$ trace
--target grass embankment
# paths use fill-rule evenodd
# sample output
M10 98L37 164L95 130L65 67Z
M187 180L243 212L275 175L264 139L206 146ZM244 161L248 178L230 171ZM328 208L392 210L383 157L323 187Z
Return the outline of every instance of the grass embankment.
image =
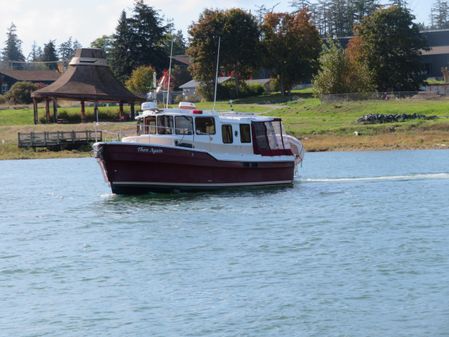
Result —
M302 139L308 151L346 150L362 150L441 148L449 148L449 100L425 100L409 99L382 101L370 101L327 103L322 103L307 90L294 93L289 99L278 95L269 95L232 101L232 108L237 111L278 116L282 118L288 132ZM90 156L89 151L63 151L59 152L23 150L17 149L17 132L64 131L94 129L94 123L78 124L67 124L33 125L33 114L30 108L0 110L0 159L66 157ZM357 123L357 119L366 114L417 114L440 117L433 120L411 120L403 122L367 125ZM135 122L125 123L100 123L99 129L107 131L106 137L110 139L116 138L118 133L126 134L133 133L135 129ZM109 116L117 114L117 107L100 107L100 112ZM230 110L230 102L217 102L216 107L217 111ZM59 109L66 112L66 116L79 115L79 107ZM198 108L207 109L212 107L212 102L198 103ZM92 108L88 108L88 114L92 114ZM42 109L39 117L43 116Z

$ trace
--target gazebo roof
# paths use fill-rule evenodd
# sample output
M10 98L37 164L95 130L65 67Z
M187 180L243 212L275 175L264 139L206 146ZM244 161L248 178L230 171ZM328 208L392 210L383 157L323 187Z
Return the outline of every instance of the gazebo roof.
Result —
M71 61L67 70L53 83L48 86L33 92L32 98L60 98L93 101L112 101L132 103L138 101L142 101L145 99L135 95L125 88L114 76L106 61L105 55L102 49L83 48L77 50L74 57Z

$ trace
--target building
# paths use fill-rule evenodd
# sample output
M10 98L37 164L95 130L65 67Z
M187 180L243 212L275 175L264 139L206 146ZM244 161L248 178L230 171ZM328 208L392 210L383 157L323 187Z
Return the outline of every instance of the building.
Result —
M425 38L430 49L422 51L421 60L425 67L427 77L440 78L444 77L441 71L443 67L449 67L449 29L442 30L434 30L422 31L421 33ZM342 47L346 48L351 37L342 37L338 39Z
M421 33L426 39L431 50L423 51L421 58L423 63L425 64L426 70L428 77L442 78L443 76L441 69L445 67L449 67L449 29L444 30L440 30L424 31Z
M34 70L36 71L28 70L20 70L4 69L0 69L0 93L3 94L9 90L16 82L27 81L25 82L40 83L46 85L50 84L57 80L61 74L57 71L45 70Z

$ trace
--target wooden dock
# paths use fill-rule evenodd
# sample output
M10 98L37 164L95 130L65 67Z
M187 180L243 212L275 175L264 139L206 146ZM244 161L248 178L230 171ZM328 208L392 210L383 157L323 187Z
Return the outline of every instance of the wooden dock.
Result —
M102 131L97 131L88 130L84 131L70 131L42 132L18 133L18 148L46 148L54 150L71 149L75 149L84 145L88 145L98 141L102 141Z

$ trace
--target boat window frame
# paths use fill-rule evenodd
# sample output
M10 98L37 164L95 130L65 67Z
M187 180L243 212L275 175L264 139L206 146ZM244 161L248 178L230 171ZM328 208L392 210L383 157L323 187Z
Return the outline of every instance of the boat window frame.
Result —
M174 124L174 120L172 115L158 115L156 119L157 134L160 135L173 135ZM169 126L166 126L159 123L160 120L164 120L166 119L168 120L172 123L169 123ZM160 132L161 129L168 131L171 131L169 132Z
M223 144L233 144L233 129L232 124L222 124L221 128L222 134L222 140ZM225 135L227 135L226 140L225 142ZM227 131L224 130L227 129Z
M193 118L192 116L178 115L180 116L175 116L174 120L175 124L175 134L178 135L193 135L194 131ZM190 129L186 128L180 128L179 129L177 120L181 118L185 120L189 120L190 122ZM180 132L185 129L187 130L187 132Z
M252 134L251 125L248 123L241 123L240 125L239 123L240 138L240 142L243 144L251 144L252 142ZM245 141L242 136L247 134L248 133L242 132L242 127L247 127L249 133L248 134L248 138L245 138Z
M156 116L147 116L143 118L143 120L144 134L148 134L155 135L157 132L157 121ZM153 129L151 129L151 124L148 124L147 126L147 119L154 119L154 122Z
M195 134L198 135L215 135L216 133L216 127L215 118L212 116L202 116L200 117L195 117ZM207 119L208 119L212 121L213 133L211 132L206 132L198 131L198 121L206 120Z

